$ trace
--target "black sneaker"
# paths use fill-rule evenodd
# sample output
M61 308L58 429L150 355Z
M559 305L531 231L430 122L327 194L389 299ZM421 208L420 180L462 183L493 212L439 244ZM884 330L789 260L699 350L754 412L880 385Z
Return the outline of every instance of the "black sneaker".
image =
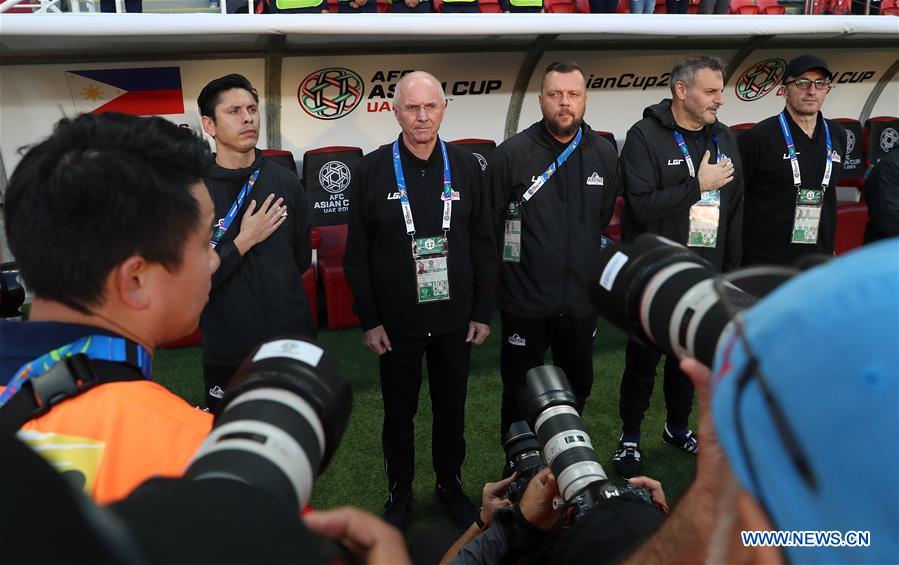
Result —
M444 505L454 524L461 528L466 529L475 521L477 510L465 494L459 484L451 484L448 487L438 483L435 489L436 495L439 501Z
M620 440L618 444L618 448L612 459L613 466L616 472L621 478L628 479L640 475L641 452L639 448L639 444L634 442L627 442Z
M698 454L698 440L693 431L688 429L686 435L679 437L674 437L669 431L666 423L663 430L662 438L663 442L671 446L692 454Z
M395 495L389 494L383 514L383 519L387 522L403 532L407 530L410 524L412 495L411 493L404 493L400 495Z

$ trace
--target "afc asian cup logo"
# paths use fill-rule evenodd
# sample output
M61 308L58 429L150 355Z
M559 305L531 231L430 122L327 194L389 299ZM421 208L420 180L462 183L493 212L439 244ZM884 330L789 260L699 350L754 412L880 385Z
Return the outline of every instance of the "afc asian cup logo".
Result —
M899 141L899 132L893 128L885 128L880 135L880 147L884 152L888 152L892 151Z
M337 194L343 192L349 185L351 181L351 173L349 167L341 161L329 161L322 166L319 172L319 181L321 186L328 192L332 194Z
M853 152L856 142L856 138L854 133L850 130L846 128L846 133L847 137L846 142L846 153L847 155Z
M298 100L301 107L306 113L315 118L323 120L332 120L341 118L352 112L361 102L364 92L364 83L359 74L344 68L326 68L311 73L300 83L297 94Z
M745 70L736 83L735 90L737 97L744 101L754 101L763 97L779 85L786 69L786 61L779 58L774 58L762 61L751 66Z

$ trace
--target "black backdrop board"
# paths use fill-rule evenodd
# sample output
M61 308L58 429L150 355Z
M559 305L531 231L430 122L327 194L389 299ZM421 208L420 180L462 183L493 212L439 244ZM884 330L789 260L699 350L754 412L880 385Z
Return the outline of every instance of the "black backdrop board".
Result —
M496 145L492 140L458 140L450 142L465 148L472 152L478 158L482 171L486 171L487 165L495 149Z
M863 137L862 126L858 120L842 119L837 121L846 129L847 140L846 144L847 154L843 164L841 178L848 179L859 179L864 178L866 169L863 149Z
M303 180L309 196L313 226L325 226L346 224L348 220L348 213L350 200L349 187L354 169L363 156L361 149L354 147L334 147L309 151L304 154L303 163Z
M888 152L899 149L899 118L895 118L889 120L877 121L869 120L867 123L869 127L868 138L868 160L871 165L875 164Z

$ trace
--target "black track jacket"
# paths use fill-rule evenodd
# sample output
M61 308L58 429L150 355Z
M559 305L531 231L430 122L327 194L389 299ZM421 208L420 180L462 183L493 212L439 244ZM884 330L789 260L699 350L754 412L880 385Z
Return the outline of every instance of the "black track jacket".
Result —
M615 201L620 192L617 155L613 145L584 124L581 144L540 190L522 208L521 263L502 262L499 283L500 308L503 312L527 318L544 318L561 314L582 318L596 313L589 297L589 289L596 279L601 234L611 219ZM519 201L530 186L560 155L568 144L559 142L550 134L541 120L502 143L493 154L488 169L497 242L502 250L505 213L510 202Z
M689 232L689 210L701 197L698 178L689 176L689 171L673 133L677 128L684 137L697 174L705 151L710 151L710 163L717 163L717 155L712 136L717 134L721 153L732 160L734 165L734 180L721 188L720 216L716 248L690 248L696 253L707 260L718 270L727 272L740 266L742 251L742 235L744 178L739 149L734 135L730 129L718 121L705 127L700 135L678 128L671 110L671 100L667 99L644 110L643 118L629 129L621 157L621 171L626 201L622 218L622 240L627 243L642 233L654 233L685 245Z
M225 216L252 172L261 167L256 183L216 250L221 257L221 265L213 275L210 299L201 316L203 362L207 364L237 365L259 342L286 334L314 336L310 308L300 277L311 265L311 216L305 190L296 175L286 168L266 160L257 149L256 159L251 166L243 169L225 169L215 164L205 181L214 204L216 222ZM257 201L257 211L269 194L284 198L288 213L287 219L273 234L241 256L234 243L244 214L251 200Z
M440 335L467 326L470 321L489 324L493 308L492 286L496 275L496 251L480 165L471 152L451 144L446 144L453 190L459 193L459 199L453 201L450 229L448 237L449 300L417 304L416 278L410 238L407 234L395 176L390 143L366 155L355 168L350 187L351 192L347 243L344 261L346 278L354 297L354 310L366 331L382 324L389 333L412 336ZM416 238L442 235L443 158L439 140L428 160L421 160L407 150L400 136L401 160L416 231Z

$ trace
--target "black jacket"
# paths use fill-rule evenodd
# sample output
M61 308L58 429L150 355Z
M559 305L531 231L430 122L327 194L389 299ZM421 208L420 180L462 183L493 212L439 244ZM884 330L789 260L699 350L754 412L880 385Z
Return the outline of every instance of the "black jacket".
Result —
M544 318L560 314L583 317L596 313L589 298L589 288L595 279L601 234L610 221L616 199L620 191L617 154L612 144L598 135L584 123L581 144L540 190L522 208L521 263L502 262L499 283L500 308L503 312L527 318ZM501 144L494 153L488 166L497 243L502 249L505 213L510 202L519 201L530 186L560 155L568 144L559 142L549 133L541 120Z
M833 254L835 247L837 202L835 189L842 173L842 161L845 157L846 139L845 129L837 122L827 120L836 157L833 162L831 182L825 193L819 228L819 237L816 245L790 243L797 195L785 141L777 115L761 121L741 135L739 144L746 175L746 200L744 216L744 261L746 265L769 263L789 265L805 254ZM808 137L787 113L787 118L797 153L803 187L820 189L826 163L826 140L822 123L824 118L819 111L816 129L812 138Z
M734 162L734 180L721 188L720 215L716 248L690 248L696 253L707 260L717 269L726 272L740 266L742 242L743 170L735 137L729 128L717 121L697 133L679 128L671 111L671 100L667 99L644 110L643 118L629 129L621 157L621 168L626 201L621 222L623 241L628 242L643 233L653 233L686 245L689 233L689 213L691 206L700 200L701 195L698 178L689 176L689 170L674 136L674 130L680 131L685 140L697 175L705 150L710 151L710 163L717 163L717 154L713 138L717 134L720 152Z
M253 188L216 250L221 257L221 265L213 276L210 299L201 316L203 362L208 364L237 365L261 341L286 334L314 335L310 308L300 277L311 264L310 213L305 190L296 175L286 168L266 160L257 150L256 159L251 166L243 169L225 169L215 164L205 180L215 207L216 221L224 217L249 177L259 167L261 171ZM287 220L270 236L241 256L234 243L244 214L251 200L255 200L258 209L269 194L284 198L288 214Z
M449 300L418 304L415 270L410 237L406 231L394 170L391 143L366 155L355 168L350 187L351 192L347 243L344 261L345 275L354 296L354 309L366 331L383 324L389 333L415 336L436 335L456 330L472 321L489 323L493 307L492 286L496 273L496 252L480 165L470 151L447 143L453 191L459 192L459 199L453 201L450 229L448 237ZM401 160L415 226L417 238L442 235L443 160L439 140L428 160L422 160L409 152L400 138Z
M864 197L868 206L869 219L866 228L864 242L868 243L882 239L899 236L899 149L894 149L886 154L873 168L864 184Z

